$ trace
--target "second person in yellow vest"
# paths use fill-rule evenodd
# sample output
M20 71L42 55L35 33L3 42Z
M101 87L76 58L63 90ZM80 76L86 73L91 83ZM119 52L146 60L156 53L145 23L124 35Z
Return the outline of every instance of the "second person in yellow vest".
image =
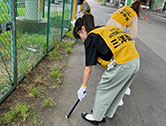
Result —
M129 8L129 6L125 6L119 9L115 12L112 15L108 21L106 25L114 25L124 30L126 29L124 28L130 28L129 33L130 37L134 40L136 38L137 30L137 23L138 17L140 17L141 2L139 0L135 0L131 5Z
M89 14L87 13L91 14L91 8L89 4L86 0L79 0L78 5L80 5L80 9L79 13L85 14Z

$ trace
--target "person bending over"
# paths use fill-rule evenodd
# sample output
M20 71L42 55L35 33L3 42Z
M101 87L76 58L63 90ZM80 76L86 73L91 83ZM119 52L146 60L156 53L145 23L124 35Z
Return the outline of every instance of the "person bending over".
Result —
M81 113L82 118L96 125L101 122L105 121L105 117L112 118L118 106L118 104L123 97L127 89L131 84L137 73L139 69L140 64L139 55L136 49L133 41L128 34L117 26L109 26L95 27L93 14L86 14L82 17L78 18L76 22L73 30L73 34L76 39L80 39L84 41L85 51L85 67L82 84L80 88L77 92L78 97L81 101L86 95L85 91L86 92L88 80L92 71L92 67L97 64L97 63L106 68L97 87L96 92L94 104L93 108L92 113L87 113L85 112Z
M120 28L124 30L127 28L130 28L129 33L129 34L133 41L136 37L137 31L137 23L138 17L140 17L141 2L139 0L135 0L131 5L129 8L129 6L125 6L119 9L115 12L112 15L106 24L107 25L115 25Z

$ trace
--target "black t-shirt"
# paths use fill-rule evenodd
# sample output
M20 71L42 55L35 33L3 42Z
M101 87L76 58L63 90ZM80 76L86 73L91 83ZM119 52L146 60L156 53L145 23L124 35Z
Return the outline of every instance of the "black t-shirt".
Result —
M109 61L113 56L112 52L106 44L102 37L100 35L93 33L91 33L91 35L90 33L84 43L85 49L86 66L90 66L98 64L97 63L97 57L99 57L104 60Z

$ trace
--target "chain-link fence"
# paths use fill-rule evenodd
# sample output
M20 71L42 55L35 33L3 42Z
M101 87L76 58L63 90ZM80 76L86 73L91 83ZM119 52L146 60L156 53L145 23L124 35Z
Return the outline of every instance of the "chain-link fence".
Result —
M13 14L14 16L13 9L13 2L11 1L4 0L0 0L0 100L4 98L10 92L14 89L14 84L13 86L14 79L13 81L14 75L14 67L15 63L14 62L15 52L13 34L13 23L14 19Z
M18 80L18 82L23 79L28 72L32 70L33 67L48 53L50 49L52 49L54 45L57 41L60 41L65 34L70 28L70 20L72 12L72 8L73 0L15 0L0 0L0 59L0 102L9 94L11 90L15 88L14 80ZM13 13L15 7L15 13ZM15 47L17 43L17 47Z

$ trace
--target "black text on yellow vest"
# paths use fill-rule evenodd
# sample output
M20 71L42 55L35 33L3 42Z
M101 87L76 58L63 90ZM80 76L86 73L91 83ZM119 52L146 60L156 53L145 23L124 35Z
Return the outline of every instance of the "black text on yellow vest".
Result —
M109 47L113 54L113 57L116 63L118 64L122 64L130 61L139 57L139 55L135 47L135 45L134 43L127 33L121 29L116 26L103 26L105 27L101 27L93 30L88 34L93 33L98 34L103 38L107 45ZM101 59L101 58L98 58L98 63L99 61L102 66ZM107 66L109 63L110 62L107 62Z
M124 27L126 26L129 27L128 23L129 24L131 25L131 23L130 23L133 17L137 16L137 15L134 10L133 10L129 7L128 6L124 6L124 7L113 13L112 17L111 15L112 19L113 19L117 21L119 23Z

